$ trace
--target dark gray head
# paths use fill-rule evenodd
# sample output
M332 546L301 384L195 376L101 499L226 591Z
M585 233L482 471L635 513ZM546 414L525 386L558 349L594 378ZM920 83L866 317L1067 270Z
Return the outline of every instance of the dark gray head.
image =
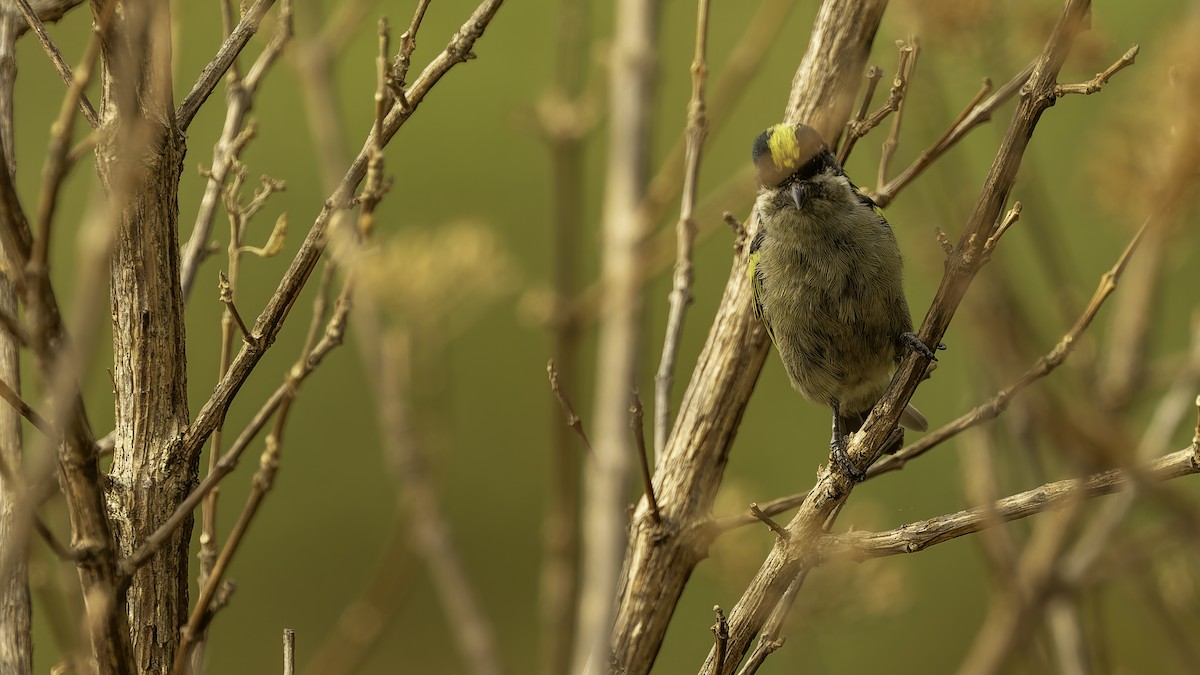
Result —
M808 125L781 123L768 128L756 138L752 151L752 159L756 169L756 175L760 188L772 189L783 188L790 192L793 200L799 209L807 195L806 182L819 174L826 173L840 175L842 171L836 160L817 131Z

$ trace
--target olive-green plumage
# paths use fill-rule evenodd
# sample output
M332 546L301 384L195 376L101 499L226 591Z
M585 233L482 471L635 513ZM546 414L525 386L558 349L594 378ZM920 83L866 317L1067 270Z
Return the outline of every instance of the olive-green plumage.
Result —
M804 125L781 124L766 130L755 142L753 157L759 175L759 191L755 206L760 227L750 246L751 270L756 315L763 321L781 357L793 387L811 401L831 407L834 412L834 445L848 433L856 430L883 393L903 349L911 346L929 352L912 337L912 322L902 284L902 260L891 227L872 202L851 183L815 130ZM926 421L911 406L901 419L906 427L924 430Z

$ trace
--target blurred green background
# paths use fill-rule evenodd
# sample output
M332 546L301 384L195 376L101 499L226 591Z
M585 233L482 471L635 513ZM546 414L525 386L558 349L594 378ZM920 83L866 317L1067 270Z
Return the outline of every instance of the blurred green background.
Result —
M509 673L536 673L538 573L552 429L561 422L545 380L549 335L533 308L548 286L552 251L548 152L531 125L532 107L549 86L554 66L556 1L513 0L504 6L475 49L479 59L454 67L387 149L387 171L395 183L378 211L378 240L476 221L495 231L508 262L510 284L446 330L444 346L426 335L427 365L417 372L419 432L464 561L496 629ZM238 590L212 626L208 673L277 672L281 629L295 628L300 670L364 584L395 520L397 493L380 450L374 406L352 338L309 378L293 408L277 482L229 572ZM1144 143L1147 128L1195 110L1154 111L1149 123L1130 123L1167 79L1159 51L1195 4L1164 0L1156 3L1096 2L1092 27L1063 71L1062 81L1088 80L1138 41L1140 60L1097 96L1064 98L1042 118L1014 198L1025 200L1026 212L983 275L1014 275L1021 301L1039 316L1036 353L1045 352L1070 325L1051 308L1062 298L1077 313L1140 219L1131 204L1140 188L1117 158ZM821 569L810 578L786 631L787 643L760 672L947 672L958 666L987 608L989 583L977 542L967 537L912 556ZM919 34L922 48L892 176L937 137L988 76L999 87L1037 54L1061 3L896 2L888 9L871 61L886 70L878 104L895 69L895 40ZM248 239L261 245L280 211L289 213L292 231L282 256L244 261L238 302L244 316L256 316L325 199L293 58L271 72L254 104L259 133L242 156L253 182L260 173L287 181L287 191L272 198ZM792 393L776 356L771 355L747 410L717 506L718 516L807 488L822 454L828 414ZM909 301L919 322L940 278L942 254L932 234L937 225L956 240L1011 111L1009 104L902 195L888 212L906 256ZM804 50L817 2L800 1L728 118L714 120L701 171L701 202L746 165L753 136L780 118L794 70ZM722 539L692 577L657 663L656 673L694 672L710 646L711 605L731 607L774 539L763 528L746 528ZM957 443L950 443L905 470L860 487L838 525L880 530L964 507ZM413 557L395 573L404 601L362 672L457 673L465 671L421 564ZM27 208L36 202L46 139L64 89L34 39L20 42L16 119L20 193ZM662 6L652 165L656 169L683 132L696 3L666 0ZM1107 626L1113 672L1184 672L1162 632L1131 629L1153 623L1153 611L1118 581L1094 597ZM938 371L914 399L935 426L957 416L1008 379L983 374L965 310L951 328ZM399 36L414 2L379 2L338 59L337 88L346 146L357 152L372 121L376 15L387 14ZM729 273L731 236L723 224L709 221L696 253L695 296L681 350L676 399L683 388ZM221 255L203 265L188 310L189 391L194 414L216 382L221 308L215 289ZM1182 273L1197 262L1194 227L1185 227L1173 251L1152 339L1156 358L1185 347L1197 285ZM300 349L310 312L311 283L277 342L238 396L224 428L237 432L280 381ZM222 39L217 3L177 2L176 87L180 98ZM57 226L54 275L66 308L108 297L70 298L77 224L98 190L86 159L69 179ZM204 181L194 166L209 164L225 112L220 87L189 129L187 167L180 190L182 239L189 233ZM586 220L580 224L581 280L596 276L605 143L602 120L587 144ZM708 62L718 77L758 2L714 2ZM419 35L411 79L445 44L475 3L434 2ZM661 344L669 279L662 273L649 285L641 389L650 393ZM112 426L107 323L87 379L89 414L101 434ZM243 504L262 441L221 486L221 539ZM590 81L604 84L603 47L611 37L611 3L592 3ZM81 56L91 18L78 9L50 30L71 64ZM883 132L861 141L846 170L863 187L873 186ZM57 659L44 592L39 595L36 670L45 673ZM1039 231L1053 228L1066 289L1034 263ZM588 424L593 356L590 335L583 340L576 406ZM76 584L71 569L40 563L34 571L41 588ZM274 13L246 52L255 56L272 30ZM311 35L317 16L300 14L297 32ZM1034 485L1019 475L1001 484L1016 491ZM219 212L213 238L225 242L227 227ZM745 218L747 199L721 206ZM674 199L661 226L672 227L679 208ZM62 525L61 505L50 505L46 516ZM407 288L406 269L397 269L391 283ZM1191 431L1181 428L1171 449L1182 447ZM1184 480L1187 493L1200 496L1195 480Z

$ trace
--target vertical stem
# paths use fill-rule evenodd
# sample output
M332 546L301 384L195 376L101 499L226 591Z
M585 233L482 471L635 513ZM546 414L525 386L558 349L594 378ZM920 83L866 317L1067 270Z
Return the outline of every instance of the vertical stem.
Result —
M23 554L15 557L0 582L0 672L16 675L27 675L32 672L31 612L27 562ZM11 482L0 476L0 547L19 546L16 503L22 486L15 484L19 479L23 444L20 415L12 405L0 404L0 463L14 470ZM19 19L14 8L6 7L0 17L0 133L5 153L3 159L10 174L16 176L13 116L13 91L17 69L15 58L16 26ZM0 331L0 378L19 394L21 388L18 345L15 337L7 331ZM0 257L0 312L17 317L17 300L14 267L20 263L6 250Z
M693 281L693 249L697 229L693 213L695 205L699 168L704 140L707 133L707 115L705 97L705 84L707 76L706 49L709 6L708 0L698 0L694 58L691 65L692 87L687 119L684 179L679 220L676 227L677 252L669 303L669 315L659 371L656 376L654 437L655 462L666 446L671 421L670 406L675 367L687 307L692 301L691 288Z
M554 251L553 265L554 289L558 304L553 331L553 358L563 376L561 385L567 398L576 399L579 368L578 321L573 313L565 310L567 299L575 296L578 288L579 232L585 220L583 205L584 190L583 139L578 121L581 114L579 100L584 87L585 58L589 48L587 0L562 0L559 10L555 81L550 95L570 108L575 124L555 126L562 131L549 138L551 166ZM583 455L572 428L560 423L557 403L552 402L553 438L550 474L549 503L543 525L543 564L540 578L541 664L542 675L555 675L570 671L571 646L574 641L579 584L580 504L580 466Z
M189 422L178 235L178 187L185 149L172 98L169 5L125 3L115 12L103 44L102 119L115 132L105 135L96 150L98 171L118 211L111 267L110 291L113 324L114 376L117 392L115 447L110 476L109 511L121 553L128 555L171 514L196 483L199 452L184 454L180 442ZM127 598L134 658L141 672L162 673L171 668L188 608L188 546L191 536L191 519L132 578ZM92 0L93 11L99 15L112 0Z
M609 658L608 641L627 525L626 506L633 452L627 427L627 401L636 376L643 319L643 295L638 279L639 245L644 229L638 209L647 187L650 117L655 71L658 3L651 0L620 0L616 1L615 35L611 58L609 91L622 93L610 98L610 129L603 212L602 274L607 292L599 333L593 441L597 460L586 475L584 509L584 561L578 631L571 672L607 673Z

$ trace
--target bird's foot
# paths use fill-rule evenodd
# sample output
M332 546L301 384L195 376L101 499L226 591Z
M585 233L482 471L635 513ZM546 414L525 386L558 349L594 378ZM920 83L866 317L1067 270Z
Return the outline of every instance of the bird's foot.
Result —
M859 483L865 480L866 475L864 471L859 470L850 459L846 450L848 443L848 438L844 436L839 439L831 441L830 447L831 449L830 460L839 467L841 471L855 483Z
M935 348L931 349L923 342L912 331L908 331L900 334L899 339L902 344L927 359L933 361L937 361L936 355L936 351L946 349L946 345L939 341Z

